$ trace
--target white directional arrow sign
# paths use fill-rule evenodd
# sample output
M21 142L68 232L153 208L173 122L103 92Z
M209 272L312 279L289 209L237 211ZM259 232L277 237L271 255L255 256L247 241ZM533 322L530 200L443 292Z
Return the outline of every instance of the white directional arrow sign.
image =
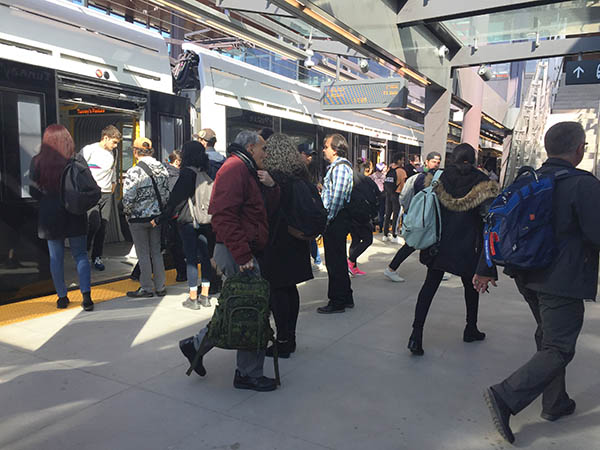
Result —
M579 66L572 72L577 75L577 79L579 79L582 73L583 74L585 72L583 68Z
M565 69L565 85L600 84L600 59L596 60L567 61Z

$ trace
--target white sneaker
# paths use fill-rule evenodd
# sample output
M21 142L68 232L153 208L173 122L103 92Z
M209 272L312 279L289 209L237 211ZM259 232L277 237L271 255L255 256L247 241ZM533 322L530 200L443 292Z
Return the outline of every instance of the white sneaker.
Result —
M451 278L451 274L445 273L444 274L442 280L443 281L447 281Z
M314 263L312 263L312 270L315 271L321 271L322 269L322 265Z
M382 241L385 242L391 240L390 236L389 238L388 235L384 235L382 238Z
M395 239L395 243L402 245L404 245L405 241L404 240L401 236L397 236Z
M390 270L388 266L384 271L384 275L389 279L392 281L397 282L404 282L405 280L397 274L397 272Z

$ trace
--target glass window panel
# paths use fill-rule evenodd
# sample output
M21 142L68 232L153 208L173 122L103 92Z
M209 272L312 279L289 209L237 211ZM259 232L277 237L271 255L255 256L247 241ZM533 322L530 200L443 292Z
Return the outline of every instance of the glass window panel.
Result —
M19 141L20 168L21 198L30 198L29 187L29 169L31 161L34 155L38 153L41 142L42 128L42 99L40 96L19 94L17 100L17 110Z
M181 149L183 142L183 119L179 117L167 116L160 115L160 154L154 155L157 159L162 160L175 149Z

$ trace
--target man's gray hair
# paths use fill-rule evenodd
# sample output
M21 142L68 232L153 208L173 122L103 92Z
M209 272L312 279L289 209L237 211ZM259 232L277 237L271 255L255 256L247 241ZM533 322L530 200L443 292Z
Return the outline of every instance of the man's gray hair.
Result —
M256 144L260 141L260 136L257 132L249 130L244 130L237 134L234 143L240 145L246 149L250 145Z
M560 122L552 126L546 133L544 139L544 143L548 156L565 155L570 154L575 152L579 146L585 143L586 137L585 131L583 127L580 123L571 121L566 121L564 122Z

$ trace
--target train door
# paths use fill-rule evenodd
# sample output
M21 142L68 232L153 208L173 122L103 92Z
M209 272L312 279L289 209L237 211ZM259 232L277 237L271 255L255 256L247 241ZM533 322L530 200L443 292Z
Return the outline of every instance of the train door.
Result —
M190 108L190 102L188 98L152 91L149 94L149 110L150 120L146 122L146 136L152 140L156 158L163 161L174 149L180 149L184 142L191 138Z
M47 69L4 60L0 61L0 304L27 297L42 291L52 290L46 242L37 238L37 203L29 196L29 168L32 157L38 152L43 130L47 125L56 122L56 83L54 71Z

